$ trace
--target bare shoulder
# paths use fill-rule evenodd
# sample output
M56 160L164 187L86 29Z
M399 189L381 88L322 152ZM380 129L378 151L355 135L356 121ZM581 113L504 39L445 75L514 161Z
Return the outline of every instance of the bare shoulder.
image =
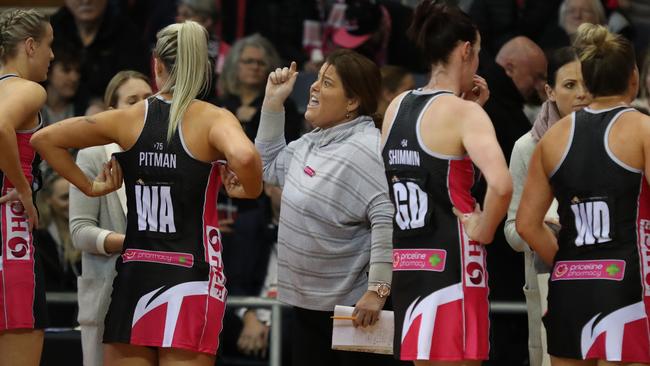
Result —
M225 123L239 123L235 116L231 112L226 109L204 101L197 100L192 103L188 109L188 112L192 118L196 118L204 123L211 125Z
M627 113L622 114L620 118L623 120L628 120L634 123L638 124L639 128L644 129L644 132L650 132L650 116L635 110Z
M122 109L112 110L117 112L120 111L126 115L132 116L135 117L143 116L147 107L148 99L143 99L145 100L140 101L135 104L132 105L127 108Z
M95 124L99 122L111 124L120 125L125 121L140 121L144 124L146 106L147 100L144 100L126 108L112 109L106 110L93 115L79 117L89 124ZM129 124L130 127L133 124Z
M622 138L626 141L635 140L644 145L650 140L650 116L637 111L631 111L620 115L618 124L622 127L617 130L613 129L622 134Z
M475 102L465 100L454 95L442 95L440 97L444 104L441 109L445 118L454 120L457 123L462 123L463 125L474 126L477 124L483 124L490 123L489 117L482 107Z
M398 108L401 101L406 94L410 93L410 90L401 93L391 101L384 114L383 119L382 128L382 132L386 132L390 128Z
M3 82L11 86L12 93L17 92L21 93L28 92L35 93L41 95L45 95L46 93L45 88L41 85L33 81L17 77L15 78L9 78Z
M38 109L45 103L47 95L44 87L37 83L32 81L20 78L9 78L4 81L5 87L0 94L2 95L4 100L10 104L15 106L17 104L28 108L31 107Z

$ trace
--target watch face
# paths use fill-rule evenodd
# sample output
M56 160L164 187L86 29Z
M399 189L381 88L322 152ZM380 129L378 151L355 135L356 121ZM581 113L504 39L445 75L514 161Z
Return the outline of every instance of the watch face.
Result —
M390 286L389 286L386 284L380 284L377 290L378 295L383 298L383 297L387 297L390 293Z

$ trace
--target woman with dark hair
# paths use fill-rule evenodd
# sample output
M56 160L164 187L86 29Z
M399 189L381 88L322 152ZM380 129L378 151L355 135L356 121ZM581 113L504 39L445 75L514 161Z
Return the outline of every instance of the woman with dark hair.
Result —
M52 52L53 32L48 17L35 10L6 10L0 14L0 142L2 152L0 156L0 218L2 229L0 236L0 334L0 365L39 365L44 335L43 329L47 326L44 280L40 261L35 253L34 238L31 231L38 226L38 213L34 203L34 193L40 186L39 156L29 144L29 138L44 124L40 112L46 101L46 91L39 83L47 79L49 65L54 56Z
M566 47L552 52L548 57L547 71L548 79L545 88L548 99L542 106L531 131L517 140L513 149L510 162L510 171L513 178L513 194L504 228L506 240L515 251L525 253L525 276L526 282L523 290L526 298L528 314L529 348L529 358L531 366L550 365L541 317L547 308L546 298L549 268L541 262L525 241L517 234L515 227L515 219L528 169L528 164L536 144L546 131L561 118L588 105L591 98L584 85L579 61L574 48ZM557 203L555 200L545 219L546 224L556 233L560 229L557 214Z
M45 278L45 291L50 292L58 292L77 291L77 277L81 272L81 252L73 246L69 225L69 183L56 173L44 174L43 188L39 191L37 198L37 205L39 209L39 228L33 231L35 244L43 267ZM51 309L49 315L51 326L69 326L75 323L75 311L71 311L71 307L67 307L60 312Z
M354 305L354 325L364 327L375 323L390 291L391 275L391 217L393 209L389 199L379 150L380 134L373 119L376 112L381 81L379 69L372 61L351 50L338 50L328 56L311 88L305 117L316 129L287 145L283 134L285 113L283 103L292 91L297 75L295 61L290 68L276 69L268 78L260 126L256 139L256 146L262 155L265 182L283 187L278 237L278 299L294 307L293 365L338 365L369 364L373 363L371 355L331 350L332 316L335 305Z
M548 349L552 365L573 365L650 364L650 325L649 321L650 287L649 245L650 227L650 204L647 175L650 171L650 118L628 106L638 92L639 78L633 47L625 38L611 33L603 26L584 24L579 27L575 43L586 87L593 97L589 106L563 118L545 133L537 145L531 159L528 174L516 220L517 231L543 261L552 268L549 284L548 310L543 320L547 330ZM559 221L561 228L557 237L544 221L554 196L558 202Z
M65 43L62 43L57 46L53 50L57 57L51 63L48 75L48 79L45 85L47 93L47 100L41 112L43 116L44 124L46 126L67 118L82 114L81 106L76 100L80 77L80 55L77 49Z
M476 75L480 45L480 35L469 17L456 7L423 0L415 11L409 34L431 64L431 77L426 87L400 94L388 107L382 132L384 142L383 155L387 178L395 208L393 231L393 273L395 322L394 355L403 360L412 360L415 365L477 365L489 357L488 280L484 244L489 244L506 211L512 190L509 172L489 118L481 106L488 98L487 84ZM470 191L478 178L474 163L487 180L487 191L482 211Z
M159 89L158 94L124 109L115 109L87 117L72 118L48 127L33 135L31 142L53 168L86 195L96 197L116 190L121 186L123 169L127 202L126 233L116 265L117 275L114 280L103 336L105 365L168 365L173 364L214 365L226 297L216 200L222 181L229 195L244 198L258 197L262 189L261 162L255 149L232 114L195 98L207 84L210 71L207 49L207 31L195 22L187 21L167 26L158 32L154 62L155 79ZM113 155L95 180L87 176L73 160L67 149L102 145L115 142L125 151Z

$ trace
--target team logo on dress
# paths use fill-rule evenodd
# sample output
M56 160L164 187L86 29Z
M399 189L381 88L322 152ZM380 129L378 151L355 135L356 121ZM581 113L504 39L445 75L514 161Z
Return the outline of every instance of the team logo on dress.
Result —
M220 230L217 228L206 224L205 230L205 234L208 242L207 249L208 247L208 256L207 260L211 267L215 267L220 269L223 268L222 252L222 248Z
M31 256L30 243L31 236L29 230L29 223L23 207L21 203L17 201L2 205L4 212L4 221L2 224L4 231L3 235L6 239L6 249L2 251L5 252L7 260L30 260Z
M122 255L123 263L134 262L144 262L155 263L179 266L189 268L193 267L194 258L192 254L188 253L174 252L156 251L136 249L127 249Z
M568 271L569 270L567 265L563 263L561 263L555 266L554 276L558 278L563 277Z
M446 251L442 249L393 249L393 271L431 271L440 272L444 271L446 262Z
M554 270L551 277L551 281L564 280L607 280L622 281L625 273L626 262L622 260L604 259L606 260L587 260L565 261L560 261L556 262Z
M408 145L408 140L406 139L402 139L400 144L401 144L402 147L407 147Z
M205 233L208 243L207 247L208 249L208 262L210 265L210 296L221 301L225 301L227 292L225 287L226 279L223 271L222 248L220 232L218 228L209 225L205 225Z
M482 284L484 281L483 276L484 278L484 272L483 268L480 263L476 262L470 262L466 267L466 271L468 275L469 279L472 284L477 286Z
M464 285L470 287L487 287L487 275L485 267L485 248L479 243L470 239L461 225L460 230L461 239L463 244L464 276Z
M132 250L126 250L121 256L124 262L125 261L132 261L134 257L135 259L136 252Z

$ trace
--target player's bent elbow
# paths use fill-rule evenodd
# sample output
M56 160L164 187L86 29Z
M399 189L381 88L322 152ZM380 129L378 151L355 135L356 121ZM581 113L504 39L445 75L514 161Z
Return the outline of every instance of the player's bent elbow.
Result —
M262 166L261 159L258 152L254 148L242 151L241 153L237 155L237 161L240 169L247 172L246 176L249 176L248 181L243 182L248 198L256 198L261 194L263 189L262 178Z
M533 223L532 223L525 217L523 217L519 215L517 215L515 222L515 226L516 230L519 235L524 241L528 242L527 238L530 236Z
M507 174L497 181L492 184L488 183L488 187L496 196L505 201L510 202L511 197L513 192L513 186L511 178L509 174Z

